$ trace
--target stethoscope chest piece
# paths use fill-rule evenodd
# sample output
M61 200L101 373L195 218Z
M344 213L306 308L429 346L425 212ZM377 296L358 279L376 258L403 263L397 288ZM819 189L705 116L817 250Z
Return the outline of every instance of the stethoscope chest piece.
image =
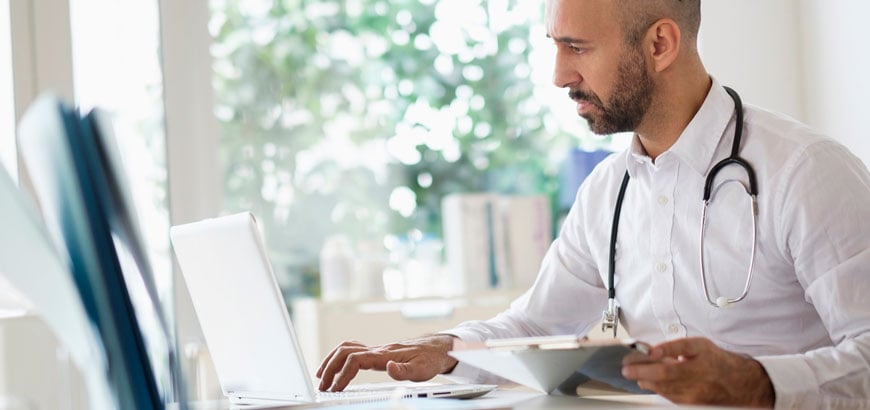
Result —
M607 333L610 329L614 338L616 338L619 321L619 306L616 304L614 299L608 299L608 306L607 310L603 311L602 316L602 327L601 329L603 333Z

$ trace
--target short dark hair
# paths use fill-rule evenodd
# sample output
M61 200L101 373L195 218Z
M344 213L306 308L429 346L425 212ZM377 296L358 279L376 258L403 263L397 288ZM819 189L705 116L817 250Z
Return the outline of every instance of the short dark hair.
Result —
M696 42L701 20L700 0L619 0L620 12L625 29L626 41L630 44L635 45L639 43L650 26L656 21L663 18L671 18L678 24L683 35L683 40L692 44Z

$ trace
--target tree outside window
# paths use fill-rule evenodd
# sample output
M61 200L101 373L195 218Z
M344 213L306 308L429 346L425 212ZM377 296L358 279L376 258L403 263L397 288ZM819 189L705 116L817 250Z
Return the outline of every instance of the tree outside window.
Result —
M222 125L221 147L225 212L251 210L262 223L277 275L288 296L298 293L317 294L317 255L326 237L343 232L359 243L391 244L441 234L440 199L453 192L487 192L558 195L558 166L570 147L583 143L596 146L607 141L594 139L573 113L567 120L556 115L545 102L550 102L549 70L536 82L533 73L552 64L542 23L543 2L516 0L323 0L243 1L213 0L210 28L213 37L214 81L217 98L215 113ZM560 90L562 105L571 105Z

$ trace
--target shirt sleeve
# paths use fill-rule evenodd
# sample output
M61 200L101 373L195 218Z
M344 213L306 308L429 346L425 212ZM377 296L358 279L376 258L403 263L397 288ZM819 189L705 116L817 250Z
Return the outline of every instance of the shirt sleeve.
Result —
M758 357L774 385L777 408L870 408L870 305L866 303L870 288L870 193L870 176L864 163L832 140L812 144L783 170L789 177L776 190L782 211L778 227L779 241L793 260L797 279L804 288L806 300L814 306L827 330L833 345L801 354Z
M590 182L596 180L593 172L581 188L556 240L545 255L536 281L530 289L514 301L507 310L489 320L463 322L455 328L438 333L450 334L468 342L478 342L490 339L559 335L585 335L598 321L607 299L606 290L590 253L583 214L596 205L589 198ZM485 374L470 366L459 363L450 376L463 381L494 382L491 375Z

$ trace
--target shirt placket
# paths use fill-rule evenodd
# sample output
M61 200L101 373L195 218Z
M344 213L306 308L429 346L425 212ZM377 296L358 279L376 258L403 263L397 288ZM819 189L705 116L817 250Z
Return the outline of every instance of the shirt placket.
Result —
M674 200L673 196L678 178L678 163L674 161L667 161L663 160L656 166L651 166L651 187L648 208L651 214L650 234L651 256L648 266L652 276L652 292L653 310L658 322L659 329L668 338L684 337L686 333L685 327L681 322L675 308L674 297L675 279L673 265L673 245L672 236L674 221Z

